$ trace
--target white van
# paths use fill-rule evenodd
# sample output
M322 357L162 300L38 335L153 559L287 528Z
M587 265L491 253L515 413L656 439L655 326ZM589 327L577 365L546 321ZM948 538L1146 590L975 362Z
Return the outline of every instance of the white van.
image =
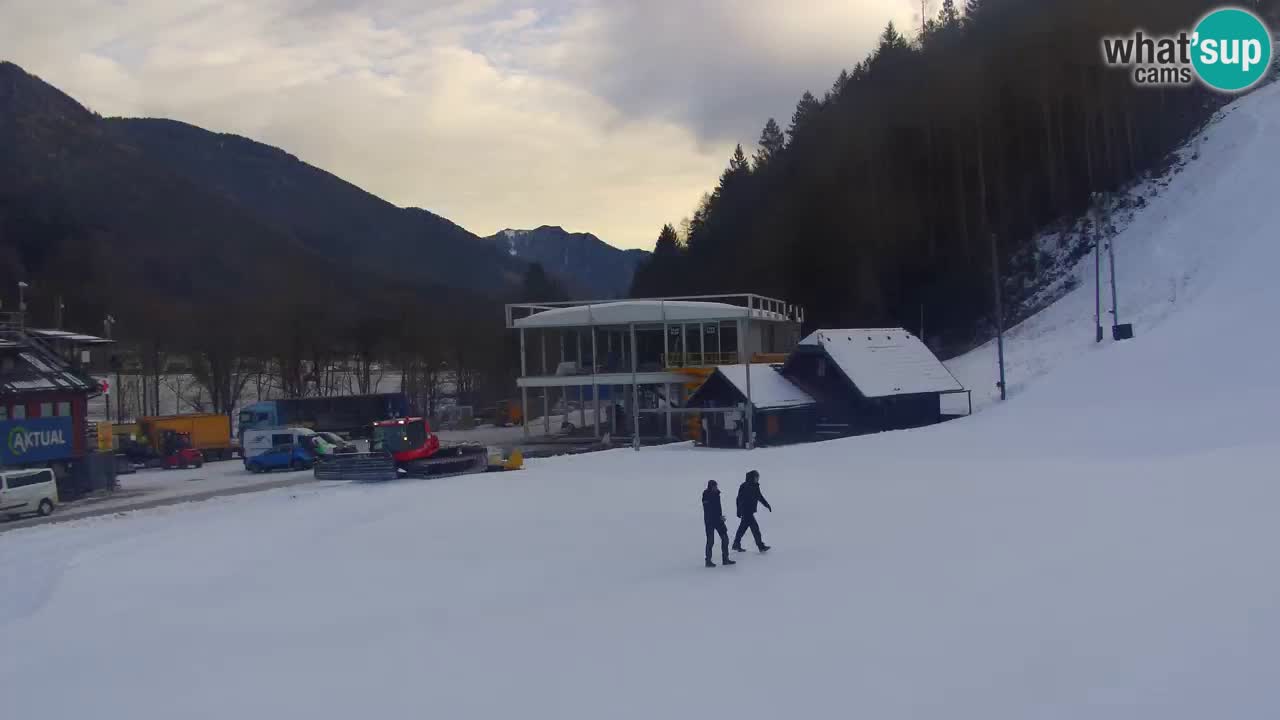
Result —
M42 469L19 470L0 472L0 514L11 516L34 513L44 516L51 514L59 501L55 475L51 469Z
M315 432L307 428L274 428L249 430L245 432L242 452L245 462L251 458L277 447L302 443L302 438L316 436Z

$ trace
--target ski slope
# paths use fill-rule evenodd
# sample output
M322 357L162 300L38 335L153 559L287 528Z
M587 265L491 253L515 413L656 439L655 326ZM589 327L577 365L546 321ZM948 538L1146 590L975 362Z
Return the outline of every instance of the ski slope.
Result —
M1280 715L1280 594L1276 411L1280 390L1271 318L1280 301L1274 173L1280 168L1280 85L1238 100L1208 132L1199 152L1116 238L1122 319L1136 323L1135 341L1094 346L1091 281L1010 333L1011 399L962 420L920 430L748 453L677 446L532 461L524 472L331 488L299 488L10 532L0 538L0 684L13 717L192 718L266 717L653 718L1100 719L1272 718ZM733 568L703 569L699 495L708 478L721 480L727 510L744 471L756 467L774 511L759 518L773 552L742 554ZM966 385L994 381L993 352L983 348L951 364Z

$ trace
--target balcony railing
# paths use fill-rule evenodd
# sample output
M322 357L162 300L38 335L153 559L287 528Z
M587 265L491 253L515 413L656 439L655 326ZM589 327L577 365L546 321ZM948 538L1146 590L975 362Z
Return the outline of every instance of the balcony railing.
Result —
M682 368L705 367L720 365L733 365L738 363L738 352L700 352L680 353L669 353L663 356L662 363L666 368Z

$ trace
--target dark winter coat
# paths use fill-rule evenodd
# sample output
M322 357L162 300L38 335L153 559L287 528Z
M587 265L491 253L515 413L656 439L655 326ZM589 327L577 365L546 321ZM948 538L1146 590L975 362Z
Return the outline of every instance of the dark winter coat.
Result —
M722 521L723 513L721 502L721 494L718 489L706 488L702 495L702 500L704 515L704 522L709 525L717 525Z
M739 518L757 513L758 504L762 504L771 511L772 508L761 492L758 482L745 481L740 485L736 500L737 514Z

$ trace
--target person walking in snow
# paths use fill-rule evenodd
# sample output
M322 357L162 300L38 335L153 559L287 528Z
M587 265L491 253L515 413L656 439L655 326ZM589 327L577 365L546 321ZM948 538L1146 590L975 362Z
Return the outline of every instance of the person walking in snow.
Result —
M755 517L759 504L763 504L772 513L772 507L762 494L759 483L759 474L755 469L747 473L744 482L740 485L736 500L737 516L741 519L734 538L733 549L738 552L744 552L741 542L747 530L751 530L756 546L760 552L766 552L771 548L763 542L760 529Z
M720 536L722 552L722 562L725 566L736 564L729 556L727 529L725 518L723 514L720 496L720 491L715 480L711 480L702 494L702 499L706 539L705 554L705 567L716 567L711 558L714 545L714 539L716 532Z

